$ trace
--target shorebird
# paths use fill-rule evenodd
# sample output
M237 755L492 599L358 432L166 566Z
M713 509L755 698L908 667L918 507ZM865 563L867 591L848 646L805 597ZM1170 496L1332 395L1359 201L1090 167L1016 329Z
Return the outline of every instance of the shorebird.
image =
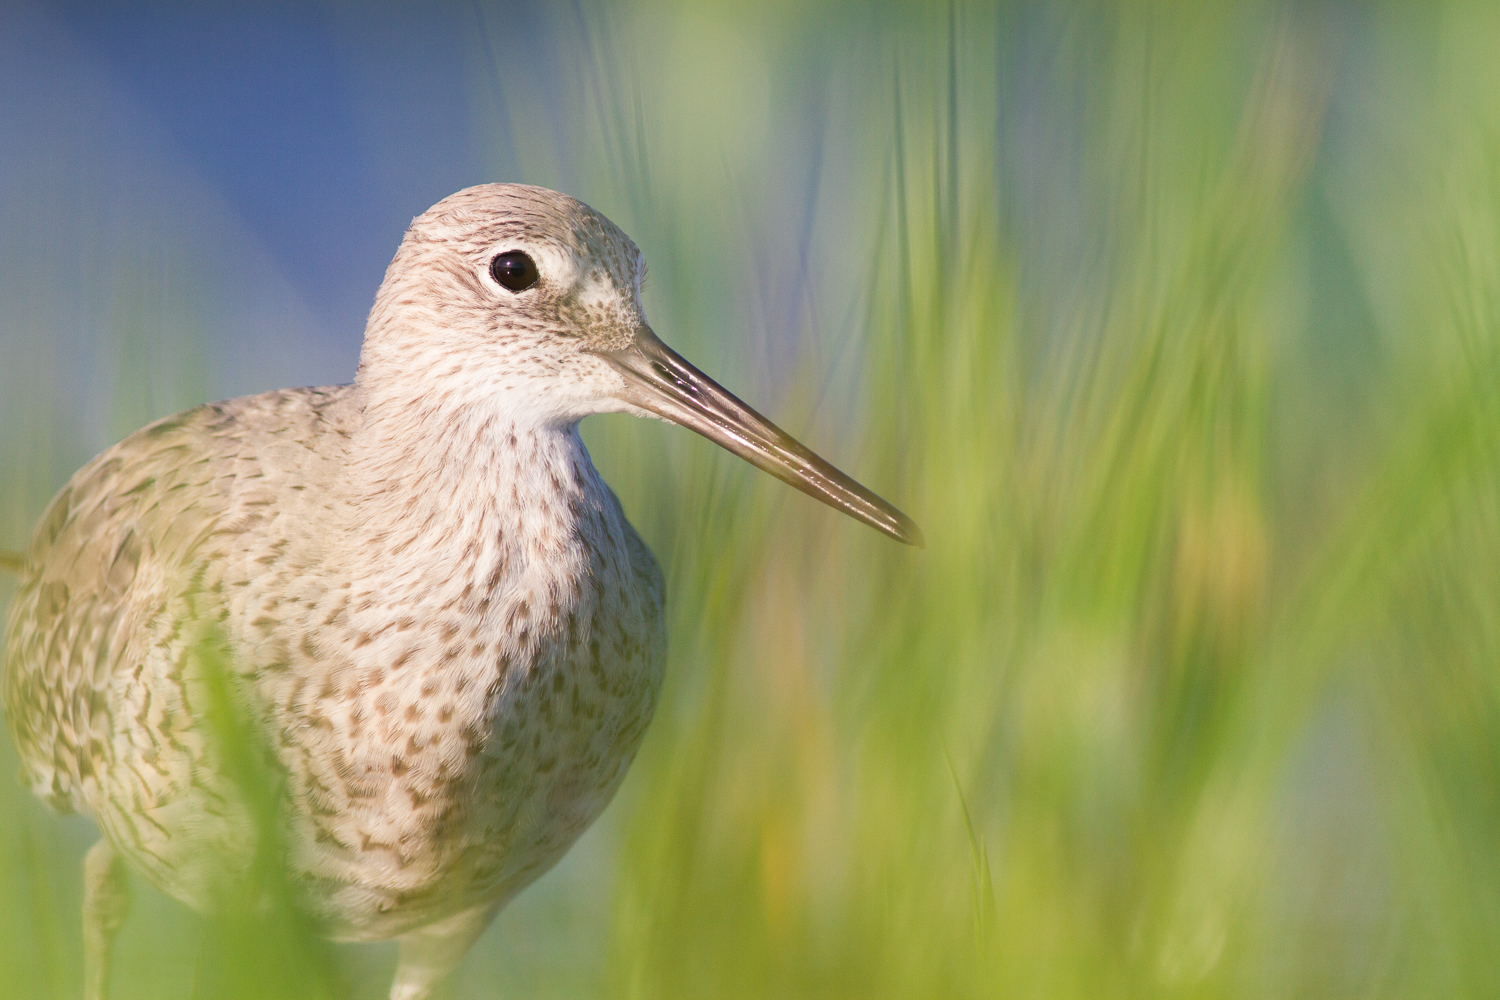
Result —
M353 384L272 391L194 408L147 425L89 462L56 495L18 565L23 578L10 612L3 687L5 711L27 785L59 809L90 814L103 834L84 859L85 992L89 1000L107 996L110 945L127 912L126 865L171 896L210 914L247 873L268 837L217 733L202 723L219 688L230 691L276 780L274 838L287 887L328 938L400 941L392 1000L422 999L453 968L504 903L555 863L614 795L652 715L664 666L663 576L592 463L576 428L587 415L619 411L681 423L807 493L905 543L921 544L914 522L782 432L663 344L647 324L639 298L644 261L630 238L600 214L570 197L533 186L486 184L453 194L414 220L386 273L371 311Z

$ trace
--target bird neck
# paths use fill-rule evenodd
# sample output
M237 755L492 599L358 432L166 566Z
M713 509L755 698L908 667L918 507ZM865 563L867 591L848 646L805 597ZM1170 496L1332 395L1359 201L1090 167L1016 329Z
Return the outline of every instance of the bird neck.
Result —
M344 491L352 521L350 558L357 576L387 578L433 568L460 588L500 566L516 567L569 542L578 535L615 527L600 520L601 513L615 509L578 433L576 424L530 421L501 413L443 407L441 401L412 400L394 408L388 399L378 406L367 406L364 421L353 439Z

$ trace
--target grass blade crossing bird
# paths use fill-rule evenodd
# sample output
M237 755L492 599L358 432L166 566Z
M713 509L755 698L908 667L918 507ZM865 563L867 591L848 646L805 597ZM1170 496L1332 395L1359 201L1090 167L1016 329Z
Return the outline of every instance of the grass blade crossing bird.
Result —
M276 833L287 885L320 929L333 940L400 940L393 999L423 998L449 972L506 901L555 863L612 798L652 716L664 663L663 580L655 560L592 465L576 427L589 414L622 411L681 423L811 495L906 543L921 544L914 522L792 439L665 346L646 324L639 298L643 258L623 232L578 200L537 187L490 184L459 191L414 220L378 289L353 384L267 392L192 409L146 426L88 463L56 496L31 541L10 615L2 694L25 781L58 808L92 815L104 835L85 860L85 982L89 1000L106 996L110 942L125 916L124 864L170 895L208 913L264 847L220 746L200 723L218 662L277 774Z

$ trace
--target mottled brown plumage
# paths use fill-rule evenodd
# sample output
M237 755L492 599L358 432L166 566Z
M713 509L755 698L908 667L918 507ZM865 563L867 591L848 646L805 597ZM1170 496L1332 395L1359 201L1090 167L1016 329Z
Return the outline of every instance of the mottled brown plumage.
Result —
M661 345L646 327L639 301L640 253L614 225L571 198L535 188L493 184L454 194L414 221L372 309L358 376L350 386L275 391L195 408L145 427L91 461L59 492L34 535L10 616L3 695L25 780L58 808L91 814L105 835L85 866L89 995L104 996L108 942L124 915L120 857L162 890L206 912L242 884L268 833L218 720L229 705L276 784L274 832L296 900L336 939L403 939L393 998L424 997L510 897L551 866L609 802L638 746L656 703L664 656L662 574L585 452L575 425L589 413L620 410L685 422L809 491L908 541L916 535L909 521L791 441ZM488 269L497 252L521 250L535 259L541 280L520 292L499 286Z

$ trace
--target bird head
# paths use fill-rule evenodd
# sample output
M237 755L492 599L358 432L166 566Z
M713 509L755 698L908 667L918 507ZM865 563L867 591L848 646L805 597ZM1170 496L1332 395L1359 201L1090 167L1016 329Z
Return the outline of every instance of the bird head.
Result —
M365 398L387 405L497 416L509 423L567 427L594 413L623 412L659 418L688 427L804 492L907 544L921 544L921 533L909 518L776 427L665 345L647 323L639 297L646 264L636 245L608 219L572 197L529 185L489 184L466 189L446 198L414 220L388 270L369 320L358 379Z

